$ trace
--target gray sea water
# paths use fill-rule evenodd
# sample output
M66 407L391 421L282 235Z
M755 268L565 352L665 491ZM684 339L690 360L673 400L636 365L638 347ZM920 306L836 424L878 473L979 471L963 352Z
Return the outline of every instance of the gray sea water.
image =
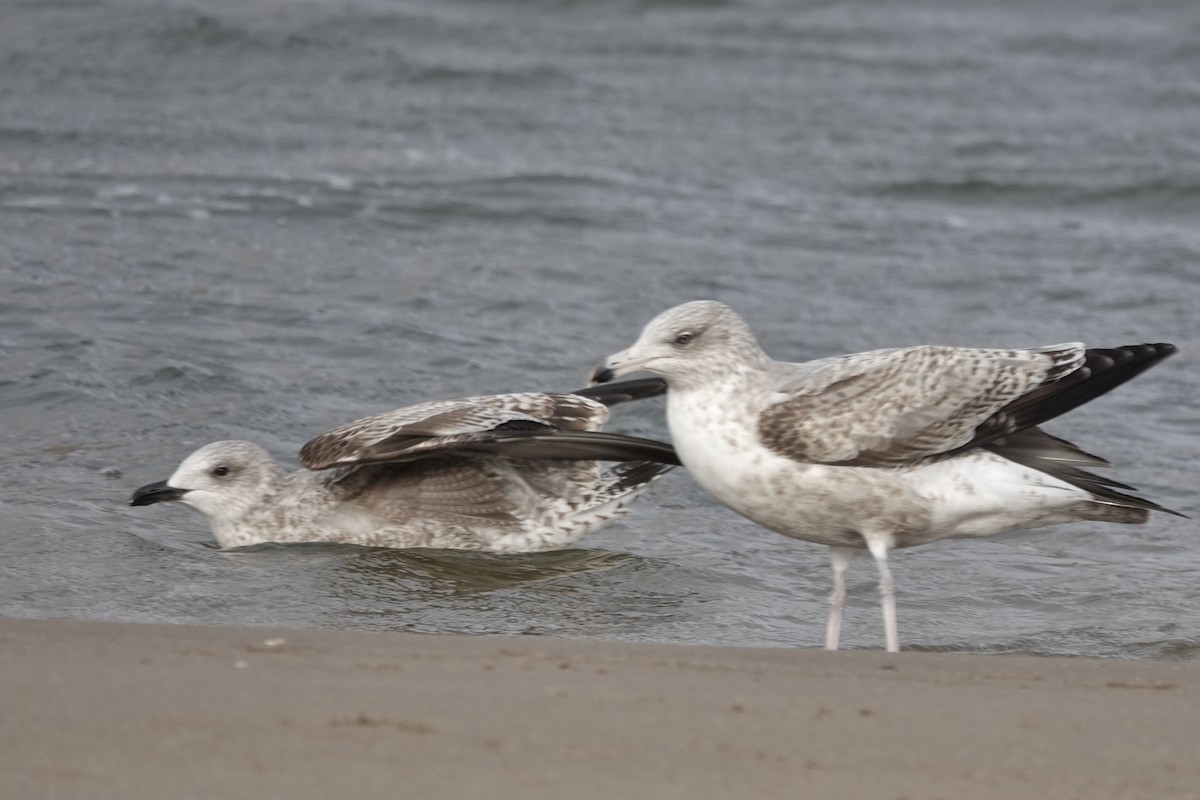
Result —
M1200 421L1200 5L1182 2L785 2L722 0L507 1L417 0L2 0L0 21L0 615L553 636L662 642L819 646L829 582L825 549L772 534L705 499L680 469L662 481L630 517L565 552L520 557L303 545L217 552L202 519L181 507L128 508L133 488L166 477L190 450L213 439L251 438L287 461L308 437L360 416L436 397L579 386L595 359L626 346L656 312L687 299L719 298L745 314L775 358L794 360L904 344L1033 345L1081 339L1096 345L1173 340L1181 355L1047 428L1118 462L1114 475L1194 519L1158 517L1141 527L1082 524L976 542L947 542L895 554L902 642L916 649L1175 659L1200 659L1200 549L1195 461ZM850 570L846 646L881 648L874 566L863 557ZM620 408L611 429L665 437L661 401Z

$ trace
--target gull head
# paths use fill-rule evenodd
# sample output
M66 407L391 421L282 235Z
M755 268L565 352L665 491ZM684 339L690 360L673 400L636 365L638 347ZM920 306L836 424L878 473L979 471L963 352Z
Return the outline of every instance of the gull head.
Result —
M711 378L714 370L722 370L730 361L739 360L753 366L768 361L745 321L730 308L716 301L705 300L686 303L664 311L647 324L638 339L632 346L601 361L589 376L592 383L605 383L623 375L640 370L650 371L665 378L670 386L679 388L694 380L701 381Z
M206 445L193 453L184 460L169 479L144 486L136 490L129 503L134 507L167 501L179 501L205 515L213 526L236 521L270 494L283 472L271 455L258 445L243 441L221 441Z

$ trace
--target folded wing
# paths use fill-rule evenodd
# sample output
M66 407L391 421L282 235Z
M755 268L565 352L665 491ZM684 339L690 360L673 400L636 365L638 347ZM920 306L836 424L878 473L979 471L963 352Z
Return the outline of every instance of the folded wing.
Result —
M865 353L801 365L783 365L778 394L760 415L758 433L764 444L775 452L798 461L854 466L900 467L982 446L1044 422L1101 395L1175 352L1169 344L1135 345L1121 348L1085 350L1081 344L1073 343L1025 350L991 350L929 346Z

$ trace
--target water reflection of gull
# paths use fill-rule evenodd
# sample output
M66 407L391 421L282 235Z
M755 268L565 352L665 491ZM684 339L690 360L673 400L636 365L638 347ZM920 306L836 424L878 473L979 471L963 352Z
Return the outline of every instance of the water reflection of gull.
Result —
M485 552L421 549L346 548L346 556L329 575L322 594L340 603L343 615L362 628L446 633L599 636L655 640L667 628L677 636L682 629L700 630L711 617L711 604L723 595L706 570L692 570L668 560L604 550L572 549L526 554L497 554Z
M570 549L524 554L502 554L417 548L402 550L373 549L360 551L341 566L346 571L393 586L399 579L424 583L432 593L483 592L551 581L590 573L601 572L636 562L638 558L629 554L602 550Z

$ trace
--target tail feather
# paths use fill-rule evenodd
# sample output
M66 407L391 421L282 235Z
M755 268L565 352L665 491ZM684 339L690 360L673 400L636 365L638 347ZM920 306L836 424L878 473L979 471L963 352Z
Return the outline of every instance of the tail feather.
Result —
M984 445L987 449L1009 460L1052 476L1090 493L1099 504L1149 511L1159 511L1178 516L1184 515L1153 502L1124 492L1137 491L1134 487L1081 469L1079 465L1109 466L1107 461L1084 451L1067 441L1047 434L1037 428L1030 428Z
M600 477L600 486L593 500L588 505L573 512L570 516L572 524L579 527L580 536L598 529L613 520L630 514L628 505L651 485L656 480L674 467L654 462L643 462L634 461L620 463L605 471Z

